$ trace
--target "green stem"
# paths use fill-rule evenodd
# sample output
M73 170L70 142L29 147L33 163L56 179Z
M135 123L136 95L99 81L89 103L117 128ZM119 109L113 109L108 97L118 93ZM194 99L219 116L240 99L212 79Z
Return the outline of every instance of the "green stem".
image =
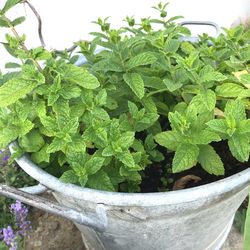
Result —
M167 91L169 91L167 88L166 89L162 89L150 92L150 93L146 96L149 97L153 95Z

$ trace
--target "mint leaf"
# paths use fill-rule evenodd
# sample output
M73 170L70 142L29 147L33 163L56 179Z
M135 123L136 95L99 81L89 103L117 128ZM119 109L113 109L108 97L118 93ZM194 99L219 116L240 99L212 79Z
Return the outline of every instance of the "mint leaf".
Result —
M218 142L219 141L221 140L220 136L216 133L208 130L204 130L193 134L191 137L191 143L194 144L203 144L205 145L210 143L214 141Z
M206 123L207 126L208 124L208 127L217 132L221 133L225 133L225 134L227 133L227 129L228 129L227 123L225 119L213 119Z
M231 152L234 157L238 160L242 162L247 162L249 158L250 150L250 141L249 137L244 135L245 134L236 134L236 133L228 140L228 144Z
M167 132L162 132L154 136L156 142L160 145L165 147L173 151L176 151L181 139L177 132L171 131L165 131Z
M86 162L84 166L86 170L86 172L88 175L92 175L99 171L103 165L104 163L105 158L99 157L95 157L94 155L91 159Z
M86 70L86 69L73 65L69 64L67 64L62 67L62 71L63 79L70 82L78 85L86 89L95 89L100 86L100 84L97 78Z
M200 145L199 147L199 151L198 162L200 163L204 170L206 170L209 174L220 175L224 175L224 171L225 173L223 162L222 162L220 157L213 148L212 146L208 145Z
M216 88L216 93L218 96L225 97L237 97L243 93L245 89L245 88L237 84L233 83L225 83L217 87Z
M11 23L13 26L16 26L24 22L25 21L25 17L24 16L20 16L22 17L19 17L13 20Z
M141 77L138 73L127 73L123 75L123 78L124 80L131 89L136 95L139 99L142 99L144 95L145 92L144 87L144 83Z
M199 107L200 112L212 111L215 107L216 103L216 97L215 93L211 90L206 90L196 95L192 100L190 104L196 106L198 109Z
M31 157L32 161L36 163L37 164L43 163L44 162L49 163L50 161L50 153L47 153L48 144L45 144L39 151L32 153Z
M197 145L187 144L182 144L178 146L174 156L172 170L173 168L173 173L177 173L191 168L196 165L199 153L199 147L195 146Z
M4 107L8 106L12 104L21 98L25 97L26 95L30 93L40 84L44 83L44 77L41 82L37 82L36 80L27 78L24 74L23 77L20 77L14 78L10 80L6 83L0 87L0 107Z
M78 183L78 177L74 171L75 170L68 170L64 172L60 178L61 181L67 183Z
M237 121L246 119L246 115L244 103L240 100L238 99L236 100L229 100L226 105L225 110L224 112L226 117L228 116L229 118L231 117L235 119Z
M99 190L114 191L114 187L109 177L106 172L105 172L101 170L95 174L88 177L87 186L91 188Z
M65 146L65 142L61 139L55 137L52 142L48 147L46 151L48 153L54 153L58 151L63 150L64 146Z
M245 120L239 121L238 125L238 129L237 130L240 134L249 133L250 133L250 119Z
M133 167L134 169L135 165L134 159L131 153L129 152L124 152L119 154L118 153L117 157L123 164L132 169Z
M145 65L153 64L157 59L152 52L144 52L135 56L130 59L129 60L126 64L127 68L130 69L140 66Z
M44 139L43 138L39 132L39 131L34 129L27 134L23 136L19 139L19 145L27 152L36 152L40 150L43 146L45 143Z

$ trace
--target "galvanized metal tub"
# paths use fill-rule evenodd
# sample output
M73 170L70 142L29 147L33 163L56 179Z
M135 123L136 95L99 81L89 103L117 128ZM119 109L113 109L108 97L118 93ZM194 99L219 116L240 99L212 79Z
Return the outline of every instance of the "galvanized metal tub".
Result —
M155 193L119 193L94 190L60 182L57 178L48 174L31 162L27 156L23 156L16 161L23 170L43 185L52 190L53 194L61 205L52 204L41 198L20 193L6 191L6 187L0 186L0 194L20 200L26 203L73 220L81 232L87 249L100 250L153 250L216 250L221 248L230 230L235 213L238 208L247 195L250 181L250 169L213 183L190 189L175 191Z

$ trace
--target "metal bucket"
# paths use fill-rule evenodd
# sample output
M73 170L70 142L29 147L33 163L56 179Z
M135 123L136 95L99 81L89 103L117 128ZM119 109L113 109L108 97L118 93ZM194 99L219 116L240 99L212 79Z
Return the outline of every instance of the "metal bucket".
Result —
M25 193L0 184L0 194L16 199L49 212L63 216L74 221L81 232L87 249L102 250L153 250L219 250L223 244L231 228L235 212L247 195L250 181L250 169L216 182L198 187L177 191L154 193L118 193L94 190L60 182L56 177L50 175L31 162L26 155L16 160L22 169L39 182L51 190L56 198L59 204L48 201L43 198Z

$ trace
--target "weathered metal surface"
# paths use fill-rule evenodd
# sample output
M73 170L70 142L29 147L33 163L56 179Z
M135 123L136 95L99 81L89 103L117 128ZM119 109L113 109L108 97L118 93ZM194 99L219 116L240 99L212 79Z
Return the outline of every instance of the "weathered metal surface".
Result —
M31 162L28 157L24 156L16 160L23 170L42 184L52 190L54 195L59 202L65 206L81 212L85 216L96 218L96 208L101 205L105 208L107 217L106 229L102 232L98 232L88 227L76 223L88 245L86 248L96 250L143 250L149 250L153 249L160 250L213 250L220 249L226 238L231 227L234 215L237 209L248 194L248 188L250 181L250 168L235 175L213 183L190 189L176 191L144 194L140 193L134 194L109 192L94 190L60 182L58 179L50 175ZM102 223L101 219L96 223Z

